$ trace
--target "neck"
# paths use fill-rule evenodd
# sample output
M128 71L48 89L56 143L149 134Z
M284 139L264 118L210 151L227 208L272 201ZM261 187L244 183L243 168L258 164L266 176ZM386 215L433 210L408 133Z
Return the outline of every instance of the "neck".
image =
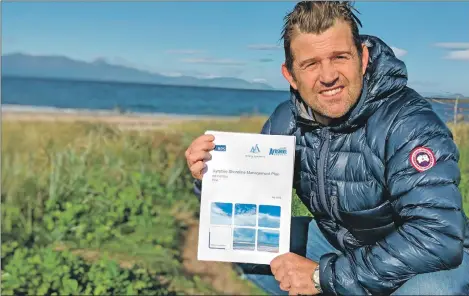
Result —
M313 110L313 116L316 121L323 125L327 126L331 123L332 119L328 117L322 115L318 113Z

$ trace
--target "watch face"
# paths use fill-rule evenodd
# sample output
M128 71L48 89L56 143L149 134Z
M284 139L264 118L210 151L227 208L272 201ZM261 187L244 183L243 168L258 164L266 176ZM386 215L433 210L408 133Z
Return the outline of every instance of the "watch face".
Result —
M322 293L322 290L320 286L319 271L319 267L315 269L312 275L312 279L315 287L319 292L320 293Z
M313 278L314 282L319 284L319 272L317 271L315 271L313 275Z

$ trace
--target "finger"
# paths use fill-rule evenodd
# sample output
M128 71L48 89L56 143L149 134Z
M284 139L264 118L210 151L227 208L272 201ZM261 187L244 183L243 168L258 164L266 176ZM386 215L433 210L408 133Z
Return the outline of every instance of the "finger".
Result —
M197 148L202 145L202 147L205 147L204 143L208 145L207 147L210 148L210 143L214 146L213 142L214 140L214 136L209 134L205 135L200 136L193 141L186 150L185 153L185 157L188 158L191 153L198 150L197 149Z
M289 295L310 295L311 293L311 291L306 291L308 290L301 287L296 287L296 286L292 284L289 290Z
M306 295L311 294L310 288L308 284L312 282L306 282L310 279L304 279L304 277L295 275L290 277L290 281L291 287L289 292L293 295Z
M297 289L293 287L289 289L289 294L287 295L300 295L300 291Z
M203 139L205 141L214 141L215 139L214 135L210 134L203 134L205 135L201 135L199 138Z
M215 146L214 142L204 141L206 142L202 142L196 143L191 147L191 151L190 152L191 154L195 152L202 151L209 151L213 150Z
M300 288L296 288L292 286L289 290L289 295L310 295L314 292L307 290L309 289Z
M191 173L193 177L198 179L202 179L203 171L205 168L205 164L203 161L199 161L191 166L190 169Z
M207 142L208 143L213 142L215 138L214 136L209 134L204 134L206 135L202 135L197 138L192 142L191 146L196 146L200 144L201 143Z
M283 291L289 291L291 288L290 282L288 280L286 281L282 281L280 284L279 288Z
M301 289L303 285L303 283L301 279L302 278L292 274L289 276L290 280L291 286L296 289Z
M283 261L284 256L283 258L284 255L280 255L276 257L270 262L271 271L275 274L275 273L278 269L283 263L284 259Z
M188 162L189 160L189 165L191 166L197 162L200 161L206 161L211 159L211 154L207 152L203 151L199 151L197 152L193 152L189 157Z
M283 278L285 277L286 273L284 268L279 268L275 271L276 272L272 274L274 274L275 278L278 282L282 282Z

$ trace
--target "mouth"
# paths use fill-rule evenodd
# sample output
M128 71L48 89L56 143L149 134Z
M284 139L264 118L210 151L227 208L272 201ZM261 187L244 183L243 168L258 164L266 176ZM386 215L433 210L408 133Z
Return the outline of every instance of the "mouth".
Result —
M327 97L332 97L341 93L344 88L343 86L338 86L340 87L337 87L320 91L319 93L324 96Z

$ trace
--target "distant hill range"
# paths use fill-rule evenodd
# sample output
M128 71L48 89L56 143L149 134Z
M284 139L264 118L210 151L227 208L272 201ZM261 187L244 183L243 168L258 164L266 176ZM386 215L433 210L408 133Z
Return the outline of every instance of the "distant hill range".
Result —
M263 83L250 82L242 79L228 77L210 78L200 78L189 76L184 76L172 77L124 66L110 64L102 60L98 60L94 62L87 62L75 60L62 56L36 56L19 53L13 53L2 56L2 76L48 78L101 81L109 81L139 83L188 86L214 87L244 89L274 90L273 86Z
M244 89L277 90L266 83L250 82L242 79L229 77L207 78L200 78L189 76L177 76L179 77L168 76L119 65L110 64L103 60L97 60L93 62L87 62L75 60L64 56L37 56L19 53L10 53L2 56L2 75L7 76L63 79L101 81L108 81L170 85L185 86L215 87L224 88ZM468 97L458 93L452 93L420 92L421 95L431 98L443 98L453 99L457 97L462 98Z
M427 92L420 92L421 95L428 98L443 99L457 99L455 98L464 99L469 99L469 97L459 93L445 93Z

